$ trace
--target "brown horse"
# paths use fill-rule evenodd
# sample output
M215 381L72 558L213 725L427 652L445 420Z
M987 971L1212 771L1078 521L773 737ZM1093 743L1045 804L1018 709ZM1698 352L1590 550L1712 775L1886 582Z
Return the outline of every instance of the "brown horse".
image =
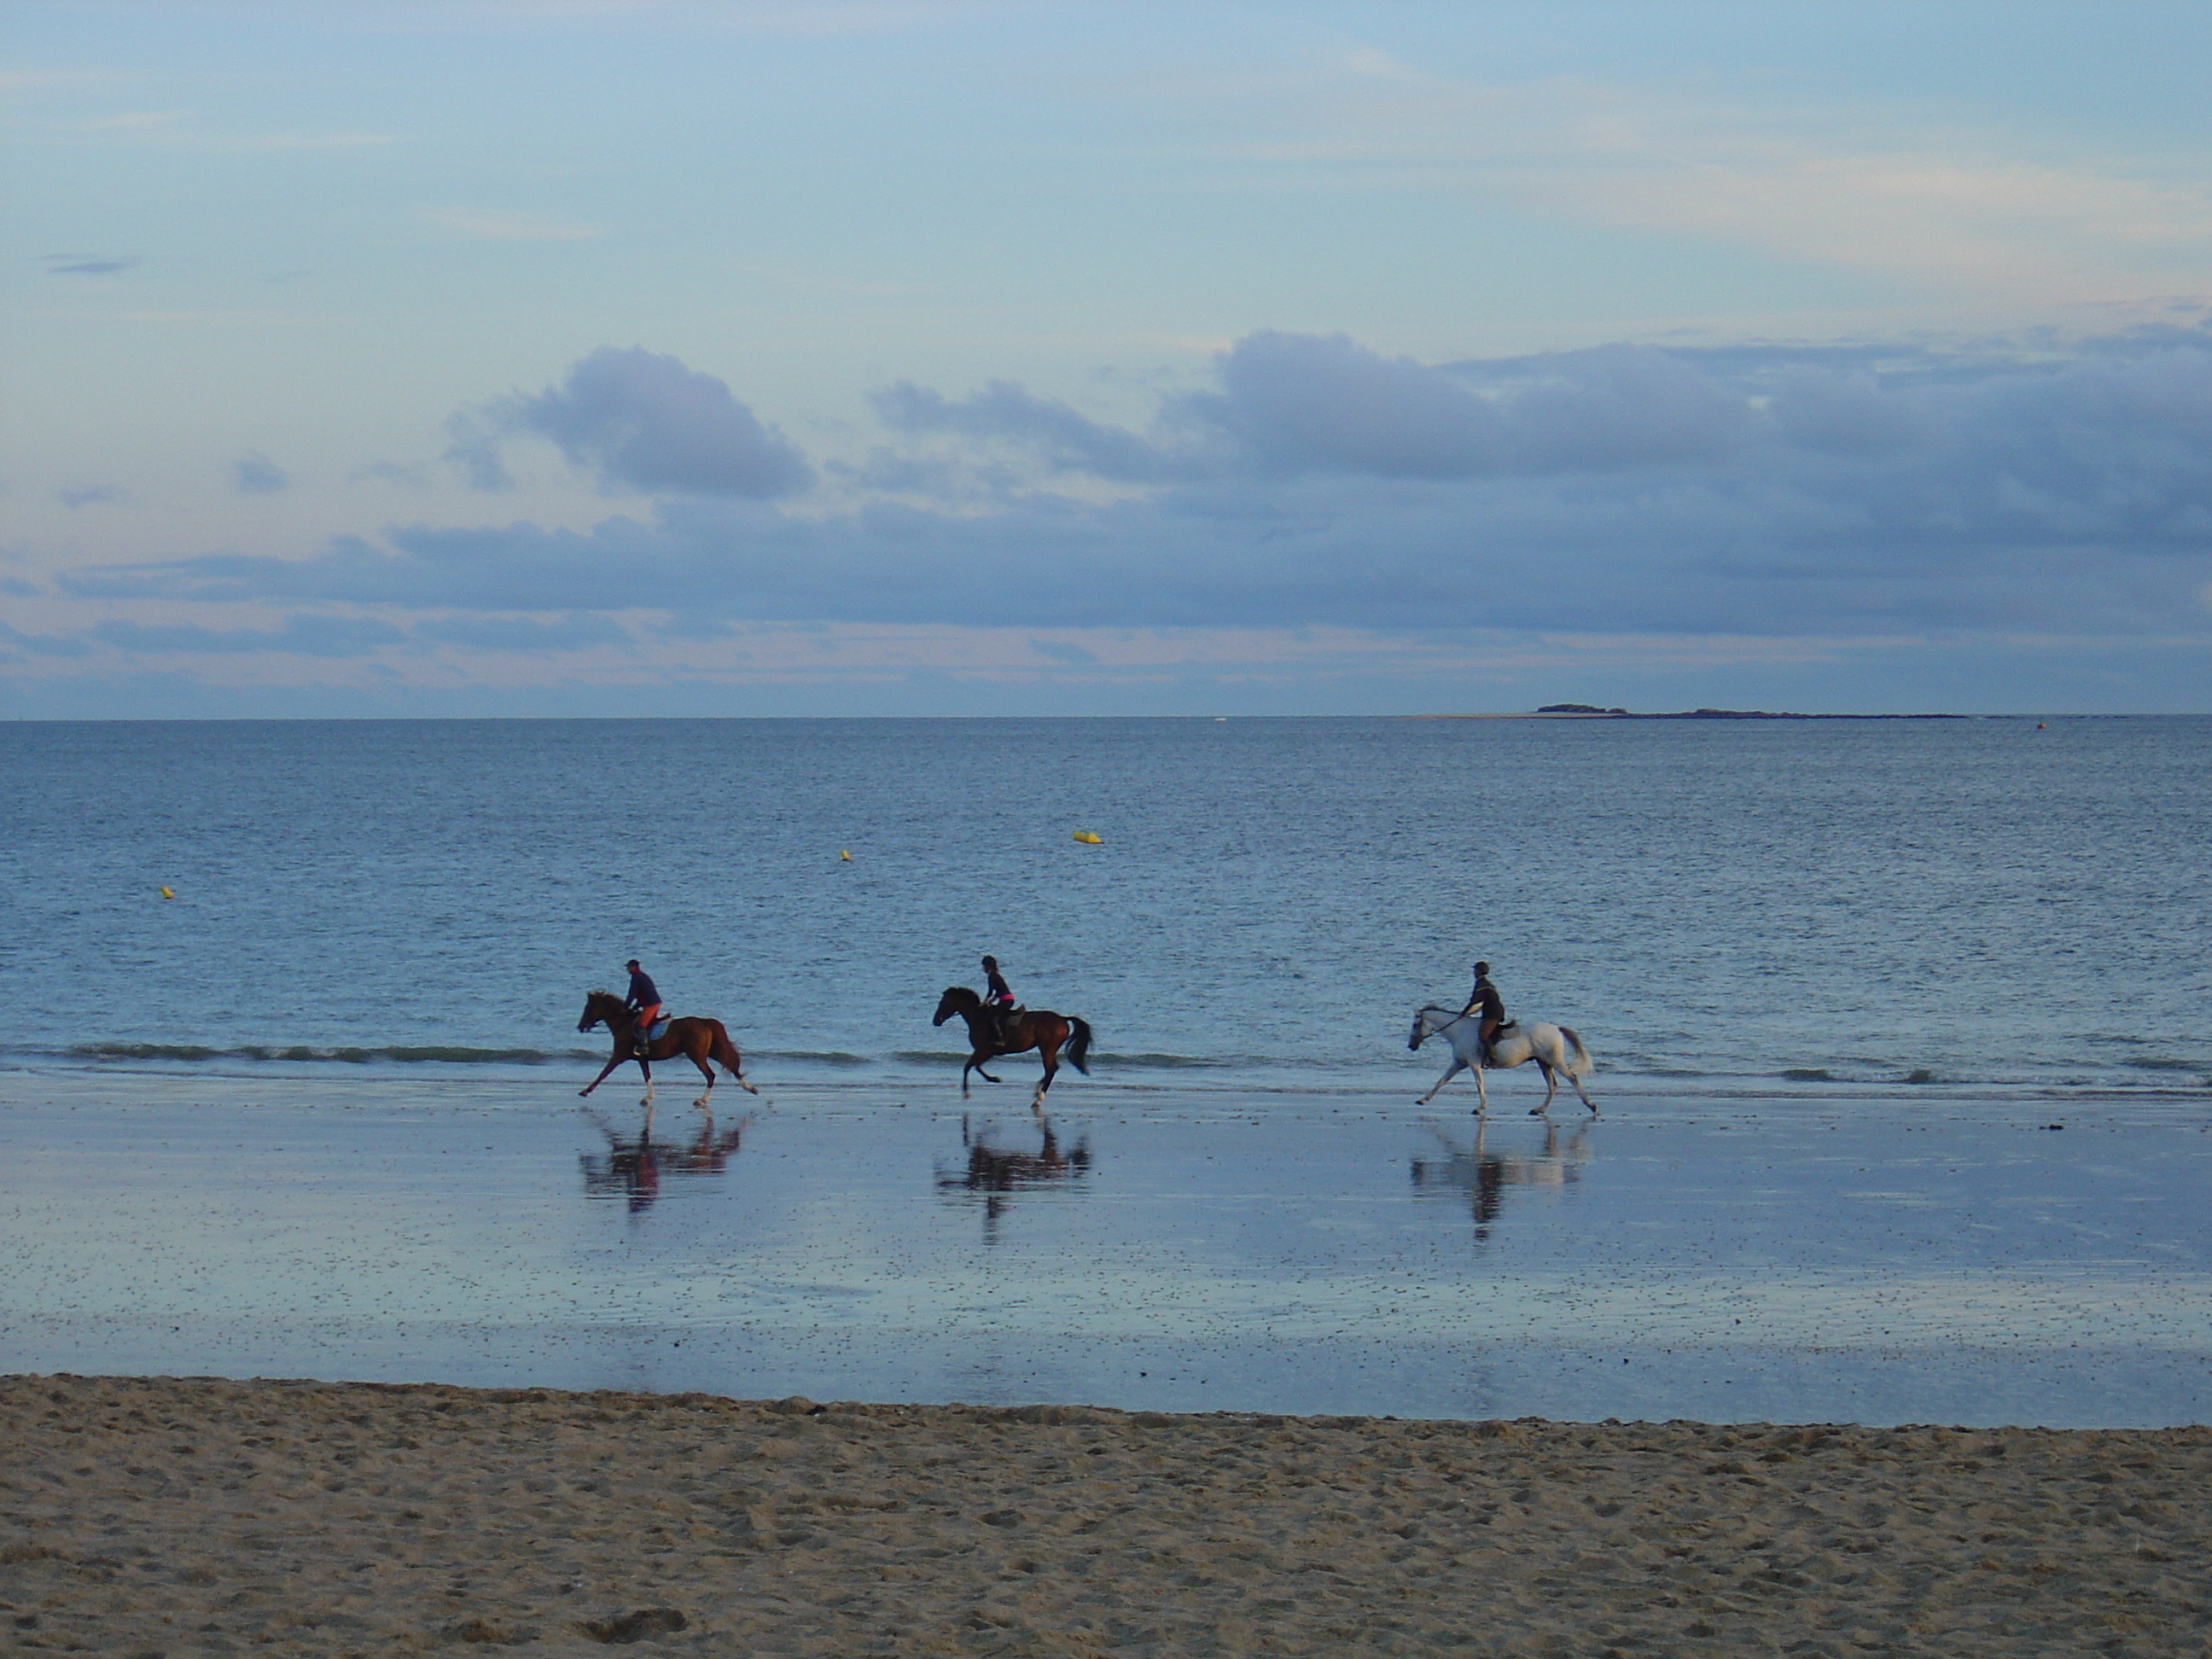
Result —
M1058 1068L1058 1058L1064 1044L1068 1062L1085 1073L1092 1031L1085 1020L1046 1011L1026 1011L1005 1017L1003 1036L999 1018L986 1006L978 993L967 986L953 986L944 991L932 1023L939 1027L957 1013L963 1018L969 1028L971 1053L962 1072L963 1099L969 1097L968 1077L971 1070L994 1084L999 1081L984 1069L984 1062L994 1056L1037 1050L1044 1069L1031 1106L1039 1112Z
M689 1058L706 1079L706 1091L695 1103L706 1110L717 1077L709 1060L720 1063L750 1093L761 1092L743 1075L741 1057L720 1019L690 1018L672 1019L660 1038L642 1044L637 1042L633 1013L620 999L604 989L589 992L577 1030L581 1033L604 1023L613 1038L613 1054L597 1078L580 1093L587 1097L623 1061L635 1059L641 1066L650 1099L652 1085L650 1060Z

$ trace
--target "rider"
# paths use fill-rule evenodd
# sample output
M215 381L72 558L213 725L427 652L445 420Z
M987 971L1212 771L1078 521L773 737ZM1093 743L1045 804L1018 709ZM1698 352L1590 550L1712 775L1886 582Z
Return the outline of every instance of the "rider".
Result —
M1000 972L996 957L986 955L981 959L987 982L983 1000L984 1008L992 1014L996 1023L994 1034L997 1041L1002 1043L1006 1037L1008 1018L1018 1006L1016 999Z
M1501 995L1488 976L1490 965L1486 962L1479 961L1474 964L1474 981L1469 1000L1460 1015L1463 1018L1480 1011L1479 1041L1486 1050L1493 1036L1504 1022L1504 1012Z
M642 1050L649 1040L652 1027L662 1016L664 1006L660 995L652 978L643 971L637 959L630 959L626 964L630 978L625 1006L634 1011L633 1040L635 1046Z

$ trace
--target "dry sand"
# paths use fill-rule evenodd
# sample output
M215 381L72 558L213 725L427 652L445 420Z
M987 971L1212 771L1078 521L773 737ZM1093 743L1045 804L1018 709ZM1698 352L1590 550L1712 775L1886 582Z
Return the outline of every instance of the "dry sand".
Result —
M0 1378L0 1653L380 1655L426 1652L793 1654L1244 1654L2166 1656L2208 1652L2208 1431L2070 1431L1421 1421L747 1402L715 1398L318 1383L24 1376Z

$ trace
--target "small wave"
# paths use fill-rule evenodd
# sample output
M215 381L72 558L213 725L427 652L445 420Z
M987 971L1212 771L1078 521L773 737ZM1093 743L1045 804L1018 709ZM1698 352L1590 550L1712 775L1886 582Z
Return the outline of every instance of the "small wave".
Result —
M223 1048L189 1044L105 1042L77 1045L66 1051L70 1057L94 1060L161 1060L202 1062L231 1060L349 1064L415 1063L538 1065L557 1060L597 1058L590 1050L546 1051L532 1048L483 1048L450 1045L336 1047L247 1045Z
M1135 1069L1217 1069L1233 1066L1250 1068L1282 1063L1242 1057L1211 1057L1147 1052L1127 1054L1103 1052L1093 1057L1097 1061L1111 1066Z
M878 1063L870 1057L842 1051L780 1050L752 1050L752 1059L841 1067L861 1067Z
M2147 1070L2203 1073L2212 1072L2212 1066L2203 1061L2160 1056L2141 1056L2124 1058L2119 1063L2132 1068Z
M1258 1069L1280 1066L1284 1061L1244 1056L1200 1056L1152 1052L1127 1054L1099 1050L1090 1056L1090 1064L1118 1069L1210 1070L1230 1068ZM968 1059L963 1052L898 1050L889 1057L897 1061L923 1065L961 1065ZM1325 1062L1300 1063L1304 1070L1334 1070ZM1036 1059L1033 1053L998 1057L1014 1061Z

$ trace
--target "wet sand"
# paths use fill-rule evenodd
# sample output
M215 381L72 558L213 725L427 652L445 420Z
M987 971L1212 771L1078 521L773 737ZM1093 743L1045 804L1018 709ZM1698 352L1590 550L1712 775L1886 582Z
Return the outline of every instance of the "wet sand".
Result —
M1007 1654L1983 1655L2200 1653L2212 1632L2201 1568L2212 1540L2212 1431L1807 1428L1131 1413L1072 1407L988 1409L380 1385L18 1376L0 1380L0 1653L375 1655L496 1648L521 1654L677 1651L720 1655Z
M2212 1225L2202 1201L2212 1149L2200 1100L2069 1102L2062 1133L2047 1102L1607 1098L1601 1122L1502 1118L1487 1129L1375 1096L1077 1087L1048 1127L1023 1111L936 1110L865 1085L791 1089L708 1126L679 1101L653 1129L631 1099L583 1113L563 1080L416 1079L369 1073L342 1080L91 1074L0 1081L0 1373L340 1377L380 1382L1012 1405L1045 1400L1169 1412L1260 1411L1412 1418L1908 1422L2149 1429L2212 1421Z

